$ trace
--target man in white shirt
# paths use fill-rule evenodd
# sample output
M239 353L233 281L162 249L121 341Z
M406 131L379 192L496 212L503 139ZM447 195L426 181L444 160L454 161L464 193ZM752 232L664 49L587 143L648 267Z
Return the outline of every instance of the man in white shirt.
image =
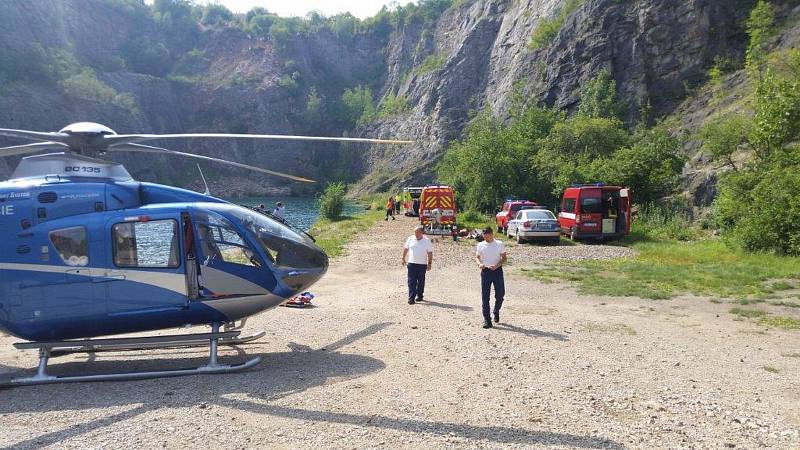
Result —
M274 216L282 220L285 220L285 208L282 203L283 202L277 202L276 206L272 214Z
M482 309L484 320L483 328L492 328L492 324L490 314L490 294L491 286L494 285L495 293L494 318L495 323L499 323L499 314L504 298L505 291L504 282L504 277L502 267L507 260L507 256L504 244L494 238L492 228L489 227L483 230L484 241L477 244L476 256L476 260L481 270Z
M426 272L431 270L432 262L433 247L431 241L424 234L424 228L421 226L417 226L412 236L408 237L403 247L402 262L407 268L408 272L408 303L412 305L416 302L424 300L424 292Z

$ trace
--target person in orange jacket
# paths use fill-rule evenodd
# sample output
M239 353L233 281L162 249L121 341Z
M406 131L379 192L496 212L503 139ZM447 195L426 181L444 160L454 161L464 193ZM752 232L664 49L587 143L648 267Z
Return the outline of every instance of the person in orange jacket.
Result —
M394 212L395 205L393 196L390 196L386 204L386 213L385 220L388 221L390 216L391 217L393 221L394 219L395 221Z

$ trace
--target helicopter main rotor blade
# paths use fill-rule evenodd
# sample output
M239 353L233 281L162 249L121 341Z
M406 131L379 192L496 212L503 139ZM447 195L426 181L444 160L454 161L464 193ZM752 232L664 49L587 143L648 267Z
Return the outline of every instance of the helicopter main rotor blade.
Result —
M0 148L0 157L3 157L28 154L46 150L64 150L69 147L65 144L55 142L44 142L40 143L37 143L6 147Z
M280 140L317 141L340 142L368 143L387 144L413 144L414 141L403 140L356 138L334 137L301 136L283 135L236 134L220 133L185 133L181 134L145 134L111 135L105 136L103 142L112 147L130 142L139 142L163 139L188 138L236 138L247 139Z
M207 156L194 154L139 144L128 143L124 144L120 144L108 149L108 152L126 152L149 153L165 154L192 158L215 162L281 177L290 179L296 181L311 183L315 183L314 180L261 168L244 164Z
M39 132L24 130L8 129L0 128L0 135L5 136L25 139L37 141L53 141L61 143L65 143L65 140L69 138L68 134L53 132Z

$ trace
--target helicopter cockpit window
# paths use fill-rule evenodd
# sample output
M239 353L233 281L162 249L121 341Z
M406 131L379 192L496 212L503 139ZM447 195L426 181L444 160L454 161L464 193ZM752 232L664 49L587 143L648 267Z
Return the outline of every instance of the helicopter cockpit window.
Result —
M326 255L317 247L311 239L272 219L259 213L242 208L232 207L229 212L237 217L245 228L253 234L267 254L271 256L274 264L279 267L304 268L317 268L327 265Z
M174 220L157 220L146 222L128 222L115 224L112 229L114 252L114 262L116 266L123 267L154 268L175 268L180 267L178 235L178 223Z
M208 265L216 259L229 263L256 267L260 267L261 263L239 234L231 228L231 226L219 218L209 216L209 223L201 223L197 225L205 265Z
M63 262L67 265L72 266L87 266L89 261L88 254L88 243L86 229L85 227L73 227L59 230L55 230L49 233L49 238Z

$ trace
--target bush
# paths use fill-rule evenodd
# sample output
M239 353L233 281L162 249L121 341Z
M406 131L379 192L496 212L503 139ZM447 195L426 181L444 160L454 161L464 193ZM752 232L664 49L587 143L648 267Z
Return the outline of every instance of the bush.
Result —
M616 83L610 72L604 69L596 76L587 82L581 94L581 100L579 106L579 114L592 118L622 118L622 107L617 100L616 89Z
M320 213L325 219L334 220L340 218L344 208L346 190L344 184L340 183L335 183L327 186L325 190L321 195L319 199L320 209Z
M407 99L403 96L393 95L395 94L389 94L383 98L379 105L377 116L379 118L385 118L404 113L410 109Z
M446 55L438 53L428 56L418 67L416 70L416 74L422 75L436 71L440 69L444 64L446 60Z
M66 94L74 98L85 100L95 101L103 103L111 103L124 108L133 113L139 112L132 94L127 93L121 94L98 79L93 71L88 68L84 68L81 72L71 76L59 83Z
M224 6L216 3L210 3L206 5L202 15L201 21L204 25L213 26L218 26L230 21L233 19L233 13Z
M582 4L584 0L568 0L562 8L553 18L542 18L536 26L528 46L529 50L536 50L550 43L559 33L567 17L573 13Z
M632 226L634 232L642 234L650 239L663 240L667 239L683 241L688 241L696 239L701 233L692 226L690 217L685 210L678 205L672 204L664 204L660 205L653 203L647 203L642 206L634 218Z
M377 112L374 103L371 88L360 85L352 89L346 89L341 98L344 108L344 113L347 121L351 124L360 124L367 123L373 120L377 117Z

